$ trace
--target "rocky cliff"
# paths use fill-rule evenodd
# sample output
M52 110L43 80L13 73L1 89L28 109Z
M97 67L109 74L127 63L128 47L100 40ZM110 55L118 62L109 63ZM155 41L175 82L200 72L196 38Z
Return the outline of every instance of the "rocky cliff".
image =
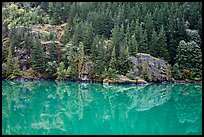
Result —
M138 53L134 58L133 56L127 59L129 61L131 68L126 75L127 76L121 75L116 75L116 77L111 79L105 79L104 78L103 83L120 83L139 84L146 84L149 82L155 82L172 81L172 74L171 67L167 62L162 59L156 58L148 54L140 53Z
M132 79L136 79L141 78L147 80L145 81L153 82L170 81L172 80L171 67L167 62L162 59L156 58L148 54L141 53L137 53L135 57L131 57L128 59L130 62L132 67L130 71L126 74L126 76Z

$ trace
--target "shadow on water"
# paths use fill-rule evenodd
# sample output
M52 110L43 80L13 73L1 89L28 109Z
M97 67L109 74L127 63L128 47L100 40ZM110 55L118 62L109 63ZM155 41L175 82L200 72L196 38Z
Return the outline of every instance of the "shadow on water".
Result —
M120 85L104 85L97 83L64 82L48 81L16 82L4 81L2 83L2 128L3 134L201 134L202 124L202 86L198 84L153 84L140 86Z

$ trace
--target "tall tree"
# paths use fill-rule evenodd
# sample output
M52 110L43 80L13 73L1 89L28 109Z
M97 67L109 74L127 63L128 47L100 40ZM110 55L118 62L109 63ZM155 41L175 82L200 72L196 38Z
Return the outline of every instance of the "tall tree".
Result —
M41 73L44 72L45 72L46 68L46 58L45 53L43 49L41 44L40 39L36 38L35 41L34 45L32 49L31 55L32 61L32 68L37 71Z
M13 59L12 50L12 46L10 45L8 49L8 53L6 65L6 76L10 76L8 75L12 74L13 70L13 63L14 65Z
M156 57L160 54L158 53L160 49L159 49L158 45L157 41L158 43L158 36L155 30L153 28L153 31L151 37L150 51L150 54L155 57Z
M57 49L55 44L53 40L50 44L49 53L50 60L48 61L52 61L50 62L55 61L57 60Z
M158 43L157 41L158 47L159 48L158 51L159 51L158 54L159 57L163 57L164 59L168 61L169 59L169 55L167 49L166 36L163 25L162 25L160 29L160 31L158 37Z
M130 42L129 45L130 43L129 48L129 52L131 56L135 56L138 52L138 46L139 46L137 41L136 38L135 32L130 38Z
M149 47L148 46L147 33L145 29L142 34L141 39L139 45L139 52L145 53L149 53Z

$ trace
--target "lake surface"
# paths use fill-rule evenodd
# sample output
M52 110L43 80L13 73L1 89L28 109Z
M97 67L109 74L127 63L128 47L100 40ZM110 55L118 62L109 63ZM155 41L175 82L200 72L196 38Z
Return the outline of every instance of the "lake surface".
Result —
M105 85L98 83L63 82L47 81L18 82L2 81L2 134L50 134L54 135L61 134L129 134L135 134L139 135L144 134L148 135L155 134L202 134L202 84L167 84L133 85Z

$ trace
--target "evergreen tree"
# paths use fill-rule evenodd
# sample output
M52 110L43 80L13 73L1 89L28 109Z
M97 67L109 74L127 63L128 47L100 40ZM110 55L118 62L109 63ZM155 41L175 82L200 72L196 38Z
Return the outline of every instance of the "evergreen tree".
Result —
M199 79L201 79L202 75L202 55L201 50L199 46L196 42L192 41L186 43L183 39L182 41L180 41L177 51L176 62L178 64L179 68L179 70L183 72L183 74L182 72L184 78ZM184 73L189 72L188 75Z
M151 37L150 51L150 54L155 57L157 57L159 53L158 53L160 49L158 46L157 42L159 41L157 40L158 38L156 31L153 29L153 31Z
M93 33L94 29L93 31L92 25L87 22L85 22L83 28L83 32L82 33L84 34L82 34L84 46L85 54L90 54L91 46L93 39L94 34Z
M111 55L111 60L110 61L109 68L114 69L112 70L116 70L117 65L116 64L116 57L115 48L113 47Z
M50 54L49 53L50 57L49 55L50 59L49 61L52 61L50 62L58 60L57 59L57 49L53 40L50 44L49 52Z
M194 30L186 29L186 31L188 38L189 41L194 41L195 42L201 47L202 44L200 36L197 30Z
M151 13L147 13L145 17L145 28L147 32L147 35L148 45L151 45L151 36L153 29L154 25L153 27L153 22Z
M186 54L187 48L188 50L187 43L183 40L179 42L179 47L178 45L177 51L176 62L178 63L179 67L179 69L183 69L187 66L184 65L188 64L188 55Z
M73 33L73 32L70 26L68 25L66 25L64 29L63 40L62 40L64 45L65 45L71 40Z
M119 42L120 44L120 33L119 26L115 26L112 31L112 39L113 47L115 51L115 55L116 61L119 59L119 55L120 47Z
M47 65L46 72L48 72L52 78L54 76L57 70L57 65L56 61L52 61L54 62L48 62Z
M98 56L98 49L99 45L98 47L99 43L99 38L97 34L95 37L94 35L94 37L91 48L91 57L93 60L94 61L95 61L97 56Z
M139 52L143 53L147 53L148 54L149 53L148 42L147 38L147 34L146 30L144 30L141 36L141 40L139 44Z
M19 61L19 57L15 57L14 59L13 72L12 71L13 76L18 76L16 77L21 76L20 68Z
M57 79L60 80L64 80L66 77L67 72L66 71L65 67L64 62L60 62L59 67L57 69L56 76L57 74Z
M11 75L13 71L13 66L14 68L13 63L14 65L13 59L12 50L12 46L10 45L8 49L8 53L6 65L6 76L7 76Z
M138 52L138 45L139 47L137 40L136 39L135 32L131 37L130 39L129 52L131 56L135 56Z
M157 42L159 50L158 48L159 53L158 51L158 57L162 57L166 60L168 61L169 59L169 55L167 49L166 37L163 25L162 25L160 29L160 31L158 37L158 42Z
M190 67L192 68L196 68L201 70L202 68L202 54L200 46L195 41L191 41L187 43L189 51L188 57L189 56Z
M32 49L31 55L32 61L32 68L37 71L41 73L44 72L45 72L46 66L46 59L44 51L41 45L41 43L39 39L37 39L39 38L35 39L35 41L34 45Z

